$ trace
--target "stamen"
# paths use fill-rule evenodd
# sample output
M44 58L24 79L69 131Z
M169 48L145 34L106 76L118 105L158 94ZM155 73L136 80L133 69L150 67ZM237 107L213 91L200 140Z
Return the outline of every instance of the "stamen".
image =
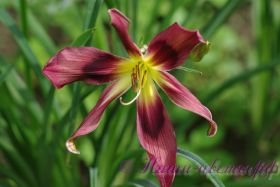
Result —
M135 68L133 68L131 76L132 87L133 91L135 91L136 93L137 89L136 84L137 78L137 74L135 72Z
M138 89L136 89L134 79L132 79L132 89L134 92Z
M142 89L139 89L136 96L130 101L128 102L124 102L122 98L121 96L120 98L120 102L121 104L126 106L131 104L140 96L141 90Z
M146 71L145 69L144 74L142 77L141 83L141 87L143 87L146 80L147 69Z
M140 62L138 62L138 64L136 66L137 70L136 68L137 73L137 77L140 77L140 67L139 66Z
M184 72L196 73L201 75L202 77L203 73L197 70L185 67L181 66L180 66L175 69L186 71Z
M120 103L123 105L129 105L131 104L140 96L141 90L144 86L145 83L147 79L147 73L148 75L147 68L144 63L144 62L140 60L141 61L137 61L135 65L132 69L131 74L131 82L133 91L137 93L135 97L130 101L128 102L123 101L123 99L124 98L120 97Z

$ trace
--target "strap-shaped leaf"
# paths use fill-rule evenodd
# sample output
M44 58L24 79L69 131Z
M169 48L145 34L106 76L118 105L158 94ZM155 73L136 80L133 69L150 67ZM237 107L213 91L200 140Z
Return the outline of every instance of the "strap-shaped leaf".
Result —
M140 179L136 180L132 182L129 183L136 187L159 187L151 181L149 180L143 179Z
M177 150L177 154L180 155L194 163L196 166L201 167L201 166L205 167L209 167L209 165L202 159L197 155L189 151L178 148ZM225 186L222 181L218 178L216 174L212 172L208 172L210 173L206 173L206 177L216 186L214 187L225 187Z

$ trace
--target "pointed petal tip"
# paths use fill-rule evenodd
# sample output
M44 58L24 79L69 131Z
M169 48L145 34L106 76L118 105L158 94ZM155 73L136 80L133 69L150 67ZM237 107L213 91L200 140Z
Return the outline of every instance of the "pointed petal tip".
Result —
M71 139L69 140L67 140L66 145L67 148L69 152L73 153L74 154L80 154L80 153L79 149L78 151L75 145L73 140Z
M97 85L113 81L116 77L116 70L119 64L122 63L125 59L121 57L116 56L112 54L93 47L66 47L57 52L53 57L48 60L47 64L43 68L42 72L52 83L56 88L61 88L66 85L76 81L82 81L91 84Z
M115 11L120 12L115 8L110 8L109 10L108 8L108 13L112 13L110 12Z
M42 71L42 74L48 78L52 83L55 88L58 89L63 87L64 85L59 82L54 73L56 68L55 69L55 65L57 62L57 55L56 55L52 57L48 60L48 61L46 65L44 67ZM63 48L62 50L60 50L57 54L61 53L60 52L64 50Z
M53 77L52 76L52 72L50 71L49 70L47 66L46 65L42 71L43 75L47 77L52 83L53 86L57 89L59 89L63 87L65 85L63 85L56 81L57 80Z
M117 9L116 8L112 8L108 10L108 12L111 17L111 23L115 17L116 16L122 16L120 17L127 21L130 22L129 18L128 18L121 12Z
M109 9L108 10L108 14L111 15L112 11L115 11L115 9L113 8Z
M109 16L110 14L111 22L112 26L115 28L124 46L130 56L141 56L140 50L139 50L138 46L134 43L132 39L129 35L129 25L130 21L123 13L118 10L114 8L108 10Z
M108 12L115 11L116 11L116 8L112 8L108 9Z

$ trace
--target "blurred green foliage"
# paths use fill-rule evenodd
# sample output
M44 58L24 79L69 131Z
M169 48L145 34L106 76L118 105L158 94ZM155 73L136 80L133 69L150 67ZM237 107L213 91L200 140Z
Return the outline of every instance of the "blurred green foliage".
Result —
M64 145L66 140L94 105L104 87L98 87L77 83L56 91L41 73L42 67L55 52L64 47L89 45L121 55L126 55L115 32L111 27L107 10L114 7L125 13L131 20L131 33L135 42L140 46L146 44L158 33L175 21L187 28L200 30L205 38L211 42L210 52L199 62L187 61L183 66L201 71L203 75L177 70L172 71L182 82L210 108L219 128L217 135L210 139L206 135L207 122L196 116L175 106L161 93L175 128L178 146L194 153L184 152L183 157L178 154L178 166L190 165L194 168L203 159L209 164L217 159L220 166L237 165L250 165L255 166L258 161L271 162L280 159L280 88L279 84L280 44L280 0L274 0L102 0L0 0L0 171L0 187L35 187L88 186L95 187L118 186L157 186L156 177L151 173L142 173L146 159L145 152L139 145L136 132L135 106L123 107L116 100L107 110L99 128L95 132L77 141L82 155L76 156L67 152ZM218 174L208 180L205 176L198 173L176 176L174 186L213 186L213 180L222 181L225 186L234 187L252 186L257 187L280 187L279 171L270 180L260 175L255 181L249 176L241 176ZM128 161L123 172L119 168L124 161Z

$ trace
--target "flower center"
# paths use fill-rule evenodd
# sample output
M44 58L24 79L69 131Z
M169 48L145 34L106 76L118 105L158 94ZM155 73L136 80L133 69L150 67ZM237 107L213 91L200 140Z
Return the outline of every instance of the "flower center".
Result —
M122 98L121 96L120 99L121 104L125 105L129 105L131 104L140 96L141 90L144 87L147 80L147 74L148 70L147 66L143 60L139 60L136 64L132 69L131 76L131 80L132 88L135 93L137 93L135 97L130 101L128 102L124 102Z
M147 68L145 64L143 63L145 62L139 61L132 70L131 79L132 87L134 92L138 92L141 88L143 88L144 85L147 79Z

